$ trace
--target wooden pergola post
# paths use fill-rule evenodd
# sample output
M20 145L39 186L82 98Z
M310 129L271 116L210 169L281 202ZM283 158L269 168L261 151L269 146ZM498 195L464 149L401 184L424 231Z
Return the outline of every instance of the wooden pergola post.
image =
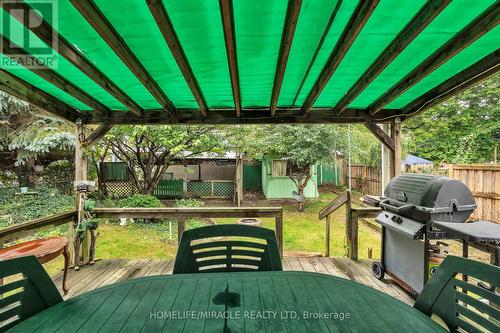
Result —
M110 130L112 126L108 124L102 124L87 137L85 134L85 127L80 119L76 119L75 146L75 184L81 181L88 180L88 164L89 148L101 138ZM74 263L75 268L79 268L80 262L86 263L88 262L93 263L93 256L90 255L92 239L95 241L95 237L91 237L91 233L88 229L81 244L76 238L75 226L83 221L85 213L83 205L82 194L77 191L76 203L77 215L76 224L70 223L69 230L69 234L70 262Z
M394 144L394 149L391 156L392 171L391 178L401 175L401 148L402 150L401 143L401 122L399 118L396 118L391 127L391 136L393 140Z
M391 158L392 152L390 148L383 144L381 146L382 153L381 158L382 163L381 168L381 191L380 195L383 195L384 190L391 178L391 171L392 167ZM390 124L385 124L385 123L381 125L381 129L386 133L390 133Z
M87 153L86 139L84 131L84 126L80 118L76 121L75 144L75 185L79 182L87 179L88 157L87 159L88 151ZM90 246L88 239L89 239L88 234L84 239L80 254L79 248L80 242L75 239L76 235L75 228L79 221L81 222L84 217L84 212L81 204L80 193L76 192L76 207L78 214L76 224L70 223L69 229L70 253L70 260L74 263L74 267L78 267L80 262L80 258L82 258L84 263L87 258L88 258Z

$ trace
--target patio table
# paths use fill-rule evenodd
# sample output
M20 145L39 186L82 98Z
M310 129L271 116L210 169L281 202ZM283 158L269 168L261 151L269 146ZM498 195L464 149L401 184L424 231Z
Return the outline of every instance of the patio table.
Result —
M32 317L12 328L9 332L57 331L64 332L162 332L297 332L446 332L443 328L422 313L394 298L368 287L352 281L319 273L299 272L246 272L242 273L220 273L165 275L140 278L108 286L80 295L58 304Z

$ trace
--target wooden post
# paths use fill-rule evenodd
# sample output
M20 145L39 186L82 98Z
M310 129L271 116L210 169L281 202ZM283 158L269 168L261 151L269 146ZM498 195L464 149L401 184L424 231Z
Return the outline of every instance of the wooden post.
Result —
M184 218L179 218L177 219L178 229L177 237L178 239L178 244L180 244L180 242L182 235L185 230L185 223L186 219Z
M449 164L448 167L448 177L450 178L454 178L454 171L453 164Z
M358 215L357 211L351 210L350 219L351 217L351 239L349 251L350 257L350 259L354 260L358 260Z
M282 258L283 256L283 212L281 212L279 217L275 217L275 230L278 243L279 251Z
M330 219L330 215L326 216L326 237L325 255L326 257L330 257Z
M345 230L347 246L348 256L351 257L351 252L352 233L351 220L352 222L351 216L352 212L351 207L351 193L352 192L348 191L346 193L347 197L346 204L345 202L346 212L346 217Z
M385 145L381 143L382 151L382 157L381 176L382 180L381 187L381 191L380 195L383 195L383 193L391 177L392 173L392 162L391 164L392 156L392 151ZM382 128L384 132L389 133L390 131L390 125L388 124L382 124Z
M236 183L235 185L236 189L235 198L236 196L236 203L237 207L241 207L243 200L243 161L239 156L236 161L236 175L235 179Z
M84 126L80 120L76 120L75 145L75 182L87 180L87 171L88 163L86 142L86 138L84 132ZM73 262L75 267L78 267L80 262L80 257L82 257L84 263L89 258L90 244L90 235L86 234L82 246L81 255L79 254L75 257L75 253L80 252L75 248L79 246L79 242L75 240L75 224L70 223L69 230L69 251L70 261ZM80 197L79 192L77 195L76 208L78 212L78 216L76 224L84 218L84 212L81 204L83 201Z
M396 118L396 119L392 126L392 137L394 141L394 150L392 156L393 173L393 177L399 176L401 173L401 122L399 118Z

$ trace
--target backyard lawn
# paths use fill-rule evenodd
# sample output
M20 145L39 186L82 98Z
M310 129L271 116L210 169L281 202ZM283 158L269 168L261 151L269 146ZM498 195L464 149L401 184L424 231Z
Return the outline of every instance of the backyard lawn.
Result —
M96 249L96 258L100 259L117 258L139 258L162 259L175 257L177 246L176 236L177 232L175 223L172 223L172 240L169 239L169 222L163 222L151 224L135 223L130 223L126 226L121 226L114 222L101 223L98 230L99 234ZM328 202L337 196L332 193L322 193L318 199L309 201L304 212L298 212L297 205L290 201L276 201L256 200L251 202L251 206L284 206L284 244L285 254L295 255L299 252L306 254L324 255L325 247L325 228L324 221L318 220L318 213ZM341 208L332 215L331 240L331 256L346 256L345 241L345 209ZM372 248L374 259L380 255L380 236L378 232L360 222L359 231L359 254L361 258L367 258L368 248ZM62 257L45 265L50 274L55 274L62 266ZM274 229L274 219L263 219L263 226ZM237 219L215 219L216 223L234 223ZM191 228L202 224L196 221L188 221L186 228ZM212 204L209 200L204 206L220 205L220 201Z

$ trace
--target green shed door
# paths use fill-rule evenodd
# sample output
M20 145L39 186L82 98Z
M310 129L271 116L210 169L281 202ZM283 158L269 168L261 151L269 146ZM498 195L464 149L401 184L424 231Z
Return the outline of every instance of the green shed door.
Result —
M261 169L261 165L244 165L243 168L243 184L244 190L251 190L260 189L262 186Z

